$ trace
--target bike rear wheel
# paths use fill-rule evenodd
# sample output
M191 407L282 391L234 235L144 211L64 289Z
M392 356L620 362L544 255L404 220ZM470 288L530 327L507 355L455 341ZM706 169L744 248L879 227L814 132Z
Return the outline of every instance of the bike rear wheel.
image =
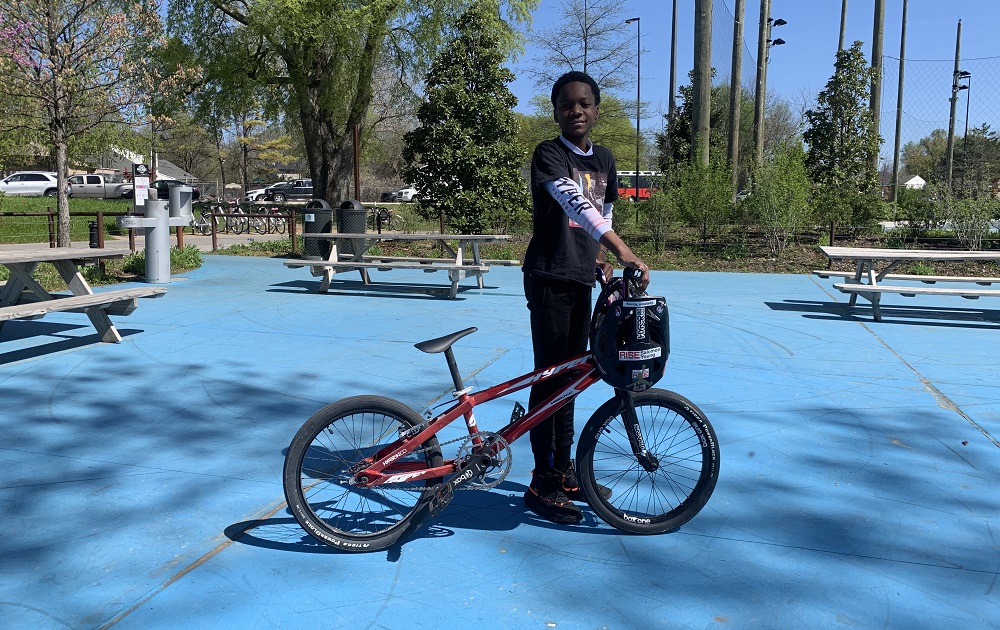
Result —
M695 516L705 505L714 491L719 469L719 446L714 430L704 414L692 403L680 395L665 390L652 389L632 395L646 448L658 462L655 470L647 471L641 466L632 450L622 419L623 403L617 396L602 405L589 420L581 434L577 450L577 471L581 486L592 508L607 523L623 531L640 534L656 534L675 530ZM606 499L598 490L598 483L610 489L613 493Z
M366 488L351 483L351 467L399 438L399 432L421 423L423 419L408 406L388 398L376 396L355 396L326 406L311 417L294 436L286 455L283 474L283 485L289 508L300 525L319 541L342 550L356 552L379 551L393 544L415 524L414 517L441 482L441 478L405 483L380 485ZM411 470L442 465L442 458L436 436L422 444L422 452L409 454L393 462L394 467L402 465Z

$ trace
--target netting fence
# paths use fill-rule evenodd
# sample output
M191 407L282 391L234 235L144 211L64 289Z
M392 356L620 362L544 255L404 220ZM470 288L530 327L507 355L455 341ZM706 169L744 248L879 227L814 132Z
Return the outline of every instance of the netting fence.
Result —
M899 112L901 147L899 163L900 184L917 175L928 183L945 184L949 181L947 139L951 127L953 139L951 154L951 181L953 189L960 190L989 185L995 188L1000 174L1000 139L995 128L1000 120L1000 57L962 59L959 65L960 75L955 77L955 60L927 60L901 59L885 56L883 60L883 80L880 131L883 140L881 156L883 171L891 175L893 160L900 70L904 78L902 106ZM953 95L955 99L954 119L951 115Z

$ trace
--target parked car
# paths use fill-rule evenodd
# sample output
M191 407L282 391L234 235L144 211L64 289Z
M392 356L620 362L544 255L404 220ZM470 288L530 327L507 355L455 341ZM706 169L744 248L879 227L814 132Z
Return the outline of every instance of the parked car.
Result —
M0 191L6 195L29 196L40 196L55 197L58 193L57 177L55 172L21 171L12 174L0 181Z
M383 192L380 197L380 202L392 202L396 201L396 191L389 191L387 192Z
M149 189L150 191L150 198L153 198L154 191L156 191L156 199L163 200L169 199L169 189L176 186L190 186L193 188L192 197L192 201L200 199L200 192L197 186L189 183L176 180L162 179L150 183Z
M79 198L130 199L134 196L134 184L120 175L85 174L87 175L74 175L69 178L69 196Z
M259 201L264 199L264 196L267 189L273 187L278 186L286 182L275 182L273 183L261 188L248 191L246 197L246 201Z
M311 200L313 197L313 187L311 179L299 179L281 183L265 189L263 199L280 203L291 200Z
M395 197L394 201L399 202L414 202L419 200L419 193L415 187L406 187L395 192Z

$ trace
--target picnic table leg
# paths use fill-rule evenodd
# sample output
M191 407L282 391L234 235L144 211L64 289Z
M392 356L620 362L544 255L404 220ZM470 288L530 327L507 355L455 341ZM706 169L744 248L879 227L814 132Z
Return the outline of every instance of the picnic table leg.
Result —
M472 242L474 264L477 266L481 265L481 259L478 242ZM475 274L477 279L478 288L483 289L484 287L484 283L482 273L478 272Z
M861 279L864 272L865 264L865 260L859 260L856 264L855 274L854 278L854 282L861 284ZM858 293L852 293L849 300L849 306L855 306L857 301Z
M93 291L73 262L69 260L59 260L52 263L55 267L74 295L82 295L93 294ZM86 314L104 342L113 343L120 343L122 338L105 311L103 307L98 306L85 309Z

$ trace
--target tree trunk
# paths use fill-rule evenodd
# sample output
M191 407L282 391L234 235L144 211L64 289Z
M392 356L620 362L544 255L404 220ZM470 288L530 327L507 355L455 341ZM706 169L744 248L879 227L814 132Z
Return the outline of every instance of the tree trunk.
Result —
M64 95L59 80L53 80L52 115L50 123L50 135L54 152L57 181L57 238L56 242L58 247L71 247L71 224L70 220L67 185L68 167L68 135L66 129L66 116L63 110Z

